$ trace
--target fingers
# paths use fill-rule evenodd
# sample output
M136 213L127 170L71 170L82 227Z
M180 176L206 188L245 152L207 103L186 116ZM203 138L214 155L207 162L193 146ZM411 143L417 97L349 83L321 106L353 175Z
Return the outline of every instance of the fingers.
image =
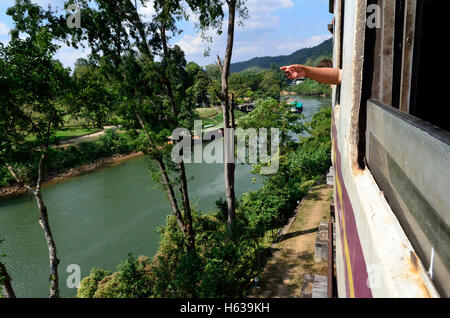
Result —
M292 66L282 66L284 67L280 67L280 70L284 71L286 76L289 78L293 75L292 74L293 70L290 67Z

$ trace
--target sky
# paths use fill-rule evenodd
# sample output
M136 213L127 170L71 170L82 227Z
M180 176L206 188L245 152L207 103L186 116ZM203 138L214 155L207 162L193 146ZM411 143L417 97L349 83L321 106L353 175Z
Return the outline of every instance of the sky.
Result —
M327 29L327 24L331 22L332 16L328 10L329 0L246 0L249 16L242 25L236 28L232 62L238 62L248 60L255 57L285 55L290 54L302 48L316 46L332 36ZM203 66L217 61L217 55L224 57L226 44L226 23L224 23L223 35L219 36L216 32L208 31L207 35L212 37L212 43L204 43L196 26L196 17L192 15L190 21L179 21L178 26L183 32L170 40L172 45L179 45L185 53L187 61L193 61ZM6 9L14 4L15 0L0 0L0 42L7 43L10 37L8 32L14 27L12 19L6 13ZM73 68L76 59L89 56L90 49L75 49L62 45L56 56L65 66ZM45 8L50 4L54 7L64 8L64 0L32 0ZM138 8L145 21L150 21L153 11L151 6ZM211 55L205 58L204 53L208 46Z

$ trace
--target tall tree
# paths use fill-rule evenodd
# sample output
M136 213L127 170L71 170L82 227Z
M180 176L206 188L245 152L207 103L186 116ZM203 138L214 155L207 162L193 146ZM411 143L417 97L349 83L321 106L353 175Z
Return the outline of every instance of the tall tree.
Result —
M48 247L50 264L50 298L59 297L58 259L54 240L50 225L47 208L44 202L41 191L44 172L44 165L51 138L62 122L61 109L67 90L70 77L68 70L62 68L61 64L54 61L53 57L58 47L52 43L54 37L44 28L35 27L25 40L13 36L7 47L0 46L0 78L1 82L0 99L0 133L2 137L0 148L0 164L5 165L18 184L34 196L39 210L39 223L44 232L46 242ZM24 160L31 157L36 159L36 170L35 177L17 169ZM31 143L25 139L30 135L36 139Z
M93 53L91 57L106 65L110 65L110 76L126 93L128 109L147 137L149 152L159 167L160 179L166 192L172 211L176 217L181 231L186 239L187 249L195 249L195 237L192 220L184 162L179 163L176 170L180 182L176 183L171 179L168 162L164 158L167 141L159 138L161 131L165 132L186 124L185 117L194 111L184 104L186 87L182 85L186 64L183 54L179 48L169 46L169 33L177 33L175 17L182 15L181 1L153 1L156 13L151 23L145 23L138 12L137 2L126 0L113 1L101 0L90 1L80 0L67 3L78 3L81 7L83 26L82 30L67 30L72 36L74 42L88 41ZM155 112L154 107L163 108L159 112L166 125L149 125L155 122L147 115ZM180 184L181 202L181 209L176 196L176 184ZM125 83L139 81L142 86L130 86ZM150 1L140 0L139 5L150 5ZM133 52L134 48L139 52L137 57ZM160 60L155 63L155 56ZM147 102L152 107L145 107Z
M224 133L224 167L225 189L227 200L227 205L228 215L227 222L230 233L233 234L233 229L236 219L235 175L234 152L234 148L235 140L233 131L235 127L234 112L233 101L234 103L234 95L230 99L229 90L229 82L230 68L233 50L236 20L237 14L244 19L247 17L247 11L245 5L245 0L225 0L225 3L222 1L214 1L221 6L226 4L228 9L227 42L223 63L218 55L218 63L221 75L221 91L217 94L221 101L223 113ZM222 11L222 15L217 15L215 19L213 14L209 14L213 19L200 21L202 28L220 25L216 21L224 16Z

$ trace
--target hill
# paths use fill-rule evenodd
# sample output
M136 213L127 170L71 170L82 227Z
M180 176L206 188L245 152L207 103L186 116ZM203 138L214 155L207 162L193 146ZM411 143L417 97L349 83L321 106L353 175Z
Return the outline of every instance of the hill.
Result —
M265 69L270 68L272 63L274 63L280 66L294 64L306 64L309 60L313 65L317 60L332 56L332 39L329 39L314 47L301 49L289 55L270 57L256 57L250 60L231 64L231 73L240 72L250 68L258 68Z

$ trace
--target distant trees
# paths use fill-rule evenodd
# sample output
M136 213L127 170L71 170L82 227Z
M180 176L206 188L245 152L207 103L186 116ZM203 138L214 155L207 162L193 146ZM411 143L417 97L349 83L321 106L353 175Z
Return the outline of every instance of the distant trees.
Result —
M281 91L286 88L286 85L284 75L279 73L281 72L276 69L255 69L253 70L247 70L240 73L232 73L230 76L230 91L234 93L238 101L242 102L242 98L250 98L253 100L270 97L279 100Z
M289 89L300 95L315 96L323 95L324 94L328 96L331 96L331 91L332 93L331 87L330 85L319 83L315 81L310 79L306 79L305 81L292 87L293 88Z
M195 103L200 106L204 105L209 103L208 96L208 88L209 84L207 80L204 75L204 71L199 65L194 62L189 62L186 67L186 71L188 75L189 81L188 85L189 87L186 92L190 99L191 97Z
M330 58L332 55L332 39L329 39L314 47L306 48L301 49L289 55L278 56L268 57L257 57L252 59L248 61L233 63L231 67L231 72L241 72L253 68L265 69L269 69L272 63L276 63L277 65L282 66L294 64L307 64L308 59L312 62L318 62L311 65L316 66L319 61L325 58Z
M93 121L96 128L102 128L108 116L114 109L117 103L117 97L111 86L107 82L106 78L102 75L99 67L95 65L90 65L84 61L79 61L75 66L73 78L74 79L73 90L74 98L73 102L70 106L70 114L73 116L78 116L88 121Z

